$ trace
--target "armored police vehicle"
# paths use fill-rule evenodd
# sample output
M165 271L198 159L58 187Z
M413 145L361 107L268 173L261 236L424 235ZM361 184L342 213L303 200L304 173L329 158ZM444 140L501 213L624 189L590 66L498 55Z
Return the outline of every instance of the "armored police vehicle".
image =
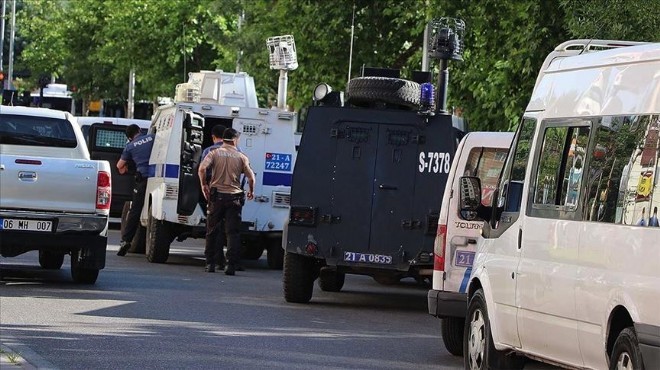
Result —
M349 81L347 105L343 101L341 92L333 92L325 83L316 87L314 98L315 104L308 109L292 183L290 217L283 244L285 252L283 284L285 299L289 302L306 303L312 298L314 280L319 279L319 287L325 291L341 291L346 273L367 275L384 284L394 283L405 277L413 277L420 280L429 279L433 271L433 247L443 193L457 145L465 130L462 121L446 112L447 59L460 59L463 27L434 27L428 53L442 59L439 76L438 105L433 98L434 90L429 72L414 73L413 80L400 79L399 71L363 68L362 76Z
M254 200L246 202L242 212L243 258L258 259L267 249L268 265L272 268L281 268L283 256L281 245L282 228L288 217L291 178L296 157L294 134L297 123L297 114L285 110L287 71L297 68L295 45L291 35L268 38L267 44L270 52L271 68L280 70L280 86L278 106L271 109L258 107L256 92L253 78L244 72L203 71L189 74L189 82L178 85L174 104L159 107L155 112L151 129L156 135L150 161L153 176L148 179L145 203L141 216L141 223L146 229L146 257L151 262L164 263L168 258L170 246L174 239L181 241L188 237L205 237L205 200L201 194L197 171L203 149L212 144L211 130L217 123L236 129L240 134L239 150L246 154L257 177Z

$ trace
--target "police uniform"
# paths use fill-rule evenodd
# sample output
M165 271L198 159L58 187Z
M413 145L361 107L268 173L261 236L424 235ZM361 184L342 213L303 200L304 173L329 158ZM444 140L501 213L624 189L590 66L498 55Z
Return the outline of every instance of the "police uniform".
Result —
M126 145L121 155L121 159L127 162L131 160L136 164L135 183L133 192L132 203L122 233L121 240L123 245L131 242L136 232L139 225L139 219L144 203L148 177L150 177L149 162L155 137L155 134L139 135L133 140Z
M224 230L224 224L222 224L217 227L211 228L207 222L206 243L204 253L207 261L216 261L219 268L224 270L225 260L223 249L227 240ZM221 147L223 143L221 141L204 149L201 156L200 164L208 155L212 151ZM208 167L206 173L206 179L207 183L210 183L212 175L212 168Z
M209 183L210 193L208 203L207 216L206 262L208 266L215 263L214 257L218 254L223 252L217 250L221 243L217 243L213 237L207 237L216 233L218 228L224 226L227 237L227 269L232 273L239 263L240 253L240 232L242 207L245 201L245 195L240 185L240 174L252 173L247 156L238 151L233 145L224 145L210 153L203 161L201 166L212 169L212 176Z

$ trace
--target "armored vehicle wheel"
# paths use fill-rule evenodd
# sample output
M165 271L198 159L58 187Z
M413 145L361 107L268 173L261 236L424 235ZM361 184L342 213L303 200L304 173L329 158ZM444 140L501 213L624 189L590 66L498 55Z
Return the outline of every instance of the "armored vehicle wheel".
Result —
M60 269L63 264L64 258L64 253L58 252L49 251L45 251L39 250L39 263L42 268L47 269L56 270Z
M284 298L287 302L298 303L308 303L312 297L313 291L313 284L315 279L314 262L312 258L293 253L286 252L284 256L283 279Z
M162 220L158 220L153 217L150 205L149 210L149 216L146 231L146 256L148 261L154 263L165 263L169 256L170 245L174 239L174 235L172 227L169 222Z
M82 284L94 284L98 277L99 269L83 268L79 260L80 251L76 250L71 252L71 274L74 282Z
M344 284L345 280L345 273L341 273L331 269L327 268L322 268L320 271L318 285L323 291L334 292L339 292L342 288Z
M267 251L267 257L268 265L270 269L282 269L283 267L284 253L284 249L282 248L282 244L280 239L274 239L269 241Z
M464 318L451 317L442 319L441 324L442 339L446 349L453 355L458 356L463 356L463 333L465 325L465 321Z
M420 85L415 82L403 79L382 77L359 77L349 81L347 90L348 94L348 101L352 104L361 106L376 102L380 102L415 108L420 105Z

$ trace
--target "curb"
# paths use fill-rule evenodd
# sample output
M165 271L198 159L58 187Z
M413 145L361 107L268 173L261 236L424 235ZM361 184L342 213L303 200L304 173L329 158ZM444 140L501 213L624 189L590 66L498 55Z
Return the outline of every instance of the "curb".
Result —
M24 344L18 342L12 338L2 338L2 342L0 342L0 347L1 351L0 356L0 369L20 369L33 370L37 369L48 370L58 370L55 366L43 358Z

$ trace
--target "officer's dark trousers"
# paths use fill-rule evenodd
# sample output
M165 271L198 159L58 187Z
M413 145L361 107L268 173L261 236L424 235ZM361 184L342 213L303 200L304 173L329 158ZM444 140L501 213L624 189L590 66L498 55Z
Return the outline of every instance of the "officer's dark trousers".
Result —
M223 225L227 240L227 250L226 257L227 265L236 266L239 264L240 254L240 233L242 204L243 194L228 194L212 192L207 209L207 229L205 250L206 264L212 264L218 261L218 255L222 253L222 247L224 243L219 239L222 233L220 231Z
M142 211L144 203L147 184L147 177L136 178L136 179L133 191L132 203L122 232L121 240L130 243L132 240L140 224L140 215Z

